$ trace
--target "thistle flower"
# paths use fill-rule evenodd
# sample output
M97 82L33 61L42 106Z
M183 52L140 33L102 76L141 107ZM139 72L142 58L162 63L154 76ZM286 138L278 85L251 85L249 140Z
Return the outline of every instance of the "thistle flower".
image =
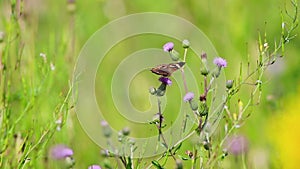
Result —
M219 67L219 68L226 67L227 67L227 63L226 60L220 57L216 58L215 58L213 62L215 62L213 63Z
M52 147L51 146L50 153L50 157L57 160L64 159L68 157L74 156L73 155L73 150L64 145L57 145Z
M160 77L159 80L160 81L166 85L170 85L169 86L173 83L172 82L169 78L165 77Z
M229 138L228 138L227 142L226 147L229 153L233 154L234 155L238 155L244 153L248 151L248 140L246 139L247 138L241 135L237 135L239 136L233 136Z
M191 101L194 97L194 93L190 92L187 92L189 93L185 93L187 94L185 95L183 100L186 101L184 102Z
M108 127L109 125L107 121L103 120L100 122L100 123L102 127Z
M166 52L171 52L172 51L174 47L174 43L170 42L166 43L163 47L163 50Z
M92 165L87 168L89 169L100 169L102 168L98 165Z

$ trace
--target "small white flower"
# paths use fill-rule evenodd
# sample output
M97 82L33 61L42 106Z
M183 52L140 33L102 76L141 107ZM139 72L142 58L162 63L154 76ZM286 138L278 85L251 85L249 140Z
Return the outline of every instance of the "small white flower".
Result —
M53 63L51 61L50 66L50 68L53 72L55 69L55 67Z

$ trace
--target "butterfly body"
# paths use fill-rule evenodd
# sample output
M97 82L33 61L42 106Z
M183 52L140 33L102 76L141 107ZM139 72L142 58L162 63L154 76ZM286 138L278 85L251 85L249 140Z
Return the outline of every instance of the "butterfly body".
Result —
M178 62L178 63L162 64L155 67L151 69L151 71L152 73L166 77L171 76L172 73L181 68L184 66L185 62Z

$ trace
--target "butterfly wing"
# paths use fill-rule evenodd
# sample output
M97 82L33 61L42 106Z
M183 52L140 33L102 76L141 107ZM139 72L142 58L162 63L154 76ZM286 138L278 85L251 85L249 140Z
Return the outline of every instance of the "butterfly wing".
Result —
M158 75L166 76L170 76L171 74L171 73L168 68L168 65L167 64L164 64L160 65L151 69L151 72Z
M186 62L179 62L179 63L163 64L151 69L151 72L157 74L157 75L161 75L166 77L169 76L175 71L181 68L185 63Z

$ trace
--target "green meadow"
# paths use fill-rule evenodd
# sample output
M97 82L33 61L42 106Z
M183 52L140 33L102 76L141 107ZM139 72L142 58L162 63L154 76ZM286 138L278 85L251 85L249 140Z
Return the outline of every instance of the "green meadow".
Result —
M272 48L280 43L282 32L282 21L289 27L293 21L286 12L294 16L295 9L288 0L254 0L250 1L228 0L221 1L215 0L206 1L192 0L181 1L177 0L150 1L134 0L92 0L88 1L80 0L57 1L43 0L0 0L0 168L6 169L23 168L69 168L65 160L56 160L51 158L50 151L54 145L63 144L72 149L74 153L72 157L75 162L73 168L87 168L94 163L104 168L118 168L117 158L105 158L101 153L101 149L84 130L76 113L77 86L74 82L74 72L81 50L92 35L105 25L121 17L136 13L151 12L167 13L183 18L192 23L204 33L214 46L219 56L226 59L228 66L223 70L227 80L239 78L242 64L244 74L250 69L255 69L258 63L260 38ZM292 31L294 36L284 47L284 55L280 57L264 72L260 94L254 97L254 103L246 111L247 117L240 127L234 131L231 135L243 135L247 140L248 151L242 156L229 155L210 168L257 168L261 169L274 168L298 168L299 157L300 128L299 124L300 116L300 68L300 51L299 28ZM136 51L148 48L161 49L166 42L172 41L181 55L184 51L179 40L167 36L151 34L142 34L122 40L109 51L98 68L95 80L95 91L98 105L110 125L117 131L129 126L133 137L155 136L158 132L154 125L144 124L133 124L120 115L111 94L112 76L118 65L129 55ZM132 80L128 89L131 105L141 112L157 106L150 103L151 95L148 89L152 86L159 86L158 77L146 69L137 74ZM168 101L165 109L168 129L173 124L169 121L176 120L176 112L182 104L187 110L189 106L182 100L178 85L174 81L165 94ZM240 101L246 105L250 97L252 89L246 85L233 98L231 104L232 112L238 112ZM189 51L186 62L190 67L198 83L203 83L199 66L201 61L194 51ZM187 140L179 152L185 156L186 150L193 150L193 142ZM139 168L143 168L151 164L153 158L143 159ZM165 168L176 168L173 159L167 161ZM192 168L191 160L183 160L184 168ZM225 120L219 124L219 130L224 131ZM256 77L248 79L255 83ZM99 46L98 51L104 50ZM195 92L197 99L199 93Z

